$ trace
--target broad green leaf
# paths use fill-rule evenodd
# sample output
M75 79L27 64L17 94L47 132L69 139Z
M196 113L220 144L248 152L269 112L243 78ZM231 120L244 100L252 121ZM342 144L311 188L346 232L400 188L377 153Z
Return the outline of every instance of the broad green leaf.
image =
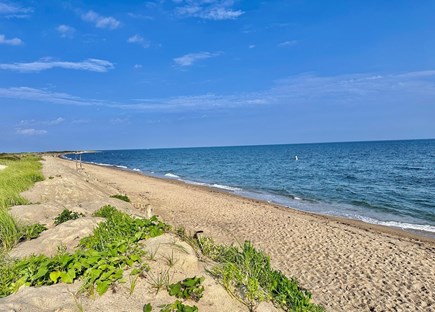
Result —
M146 304L143 306L143 312L150 312L152 311L152 307L150 303Z
M60 276L60 272L58 271L53 271L55 272L51 272L49 276L51 281L54 281L52 282L57 283L58 280Z
M109 286L109 282L105 281L97 281L96 284L96 288L97 292L100 296L102 295L108 290Z

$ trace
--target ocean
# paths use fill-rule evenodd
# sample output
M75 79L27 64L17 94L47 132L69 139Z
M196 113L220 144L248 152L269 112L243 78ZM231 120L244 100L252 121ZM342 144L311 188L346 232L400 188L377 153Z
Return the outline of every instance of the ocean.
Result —
M413 231L424 231L431 235L435 233L435 140L386 141L275 145L220 147L158 149L124 150L109 150L83 154L81 159L86 162L132 170L151 176L180 180L193 184L204 185L225 190L243 196L280 204L300 210L321 214L339 216L371 223L395 227ZM67 158L75 159L75 155L68 153Z

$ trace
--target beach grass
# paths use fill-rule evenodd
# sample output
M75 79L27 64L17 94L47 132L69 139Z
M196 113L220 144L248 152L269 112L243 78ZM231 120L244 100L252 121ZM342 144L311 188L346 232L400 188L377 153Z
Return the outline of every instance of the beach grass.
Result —
M42 164L40 163L41 157L30 154L21 155L5 154L0 154L0 164L7 167L0 171L0 253L10 250L22 237L23 233L20 226L8 210L8 207L20 204L26 204L29 202L19 194L26 190L32 186L35 182L43 180L44 178L41 172Z
M289 278L279 271L273 269L270 263L270 257L260 251L256 250L250 242L246 241L240 246L229 246L216 244L211 238L203 237L199 237L198 242L199 246L204 255L219 263L211 271L212 275L218 279L232 297L242 303L251 311L255 311L258 305L264 301L271 301L276 306L281 308L286 311L313 311L317 312L324 311L324 308L311 302L311 293L307 290L299 286L298 281L294 278Z
M29 202L19 194L28 189L36 182L44 180L41 170L42 168L41 157L31 154L20 155L0 154L0 164L8 167L0 171L0 210L15 205L26 204Z
M10 213L6 208L0 208L0 252L9 250L20 240L21 236L21 232L19 227L16 221Z

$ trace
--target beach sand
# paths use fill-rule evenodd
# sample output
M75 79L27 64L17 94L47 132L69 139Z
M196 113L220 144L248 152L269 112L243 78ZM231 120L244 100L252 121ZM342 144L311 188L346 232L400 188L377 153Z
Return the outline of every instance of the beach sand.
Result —
M86 195L88 185L106 192L125 193L130 197L137 213L144 214L150 209L167 223L182 226L191 231L201 230L218 241L228 243L250 240L257 247L268 253L274 266L289 276L295 276L304 287L312 292L314 302L324 305L328 311L435 311L435 243L433 239L418 236L402 231L355 221L309 214L261 201L244 198L209 188L144 176L138 173L107 167L84 164L84 170L78 173L83 179L75 189L67 185L72 191L62 194L41 194L32 192L32 201L44 203L44 196L58 196L59 203L67 196L72 206L71 196L82 202L90 196L94 199L98 198L97 194ZM61 176L66 176L75 170L75 162L51 157L47 157L44 166L56 171ZM88 209L82 203L80 209Z

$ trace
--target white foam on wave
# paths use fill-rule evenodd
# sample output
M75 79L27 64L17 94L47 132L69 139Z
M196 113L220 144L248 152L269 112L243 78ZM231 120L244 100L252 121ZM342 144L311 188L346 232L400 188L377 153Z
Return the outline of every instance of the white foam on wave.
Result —
M189 184L203 186L217 188L232 191L242 191L242 189L234 187L224 185L216 184L211 184L199 182L187 180L182 180L185 182Z
M361 217L360 220L369 223L386 226L390 227L394 227L404 229L422 231L430 232L435 233L435 226L418 224L407 223L394 221L381 221L366 217Z
M104 163L92 162L91 163L101 166L112 167L113 167L113 165Z
M115 167L123 169L128 169L128 167L127 166L119 165L115 165Z
M297 200L302 200L300 197L294 196L294 199Z
M166 173L164 176L172 178L180 178L180 177L174 174L170 173Z
M141 170L137 168L133 168L132 170L137 172L141 172Z
M210 186L217 188L226 190L235 191L241 191L241 189L240 188L232 187L224 185L217 184L213 184Z

